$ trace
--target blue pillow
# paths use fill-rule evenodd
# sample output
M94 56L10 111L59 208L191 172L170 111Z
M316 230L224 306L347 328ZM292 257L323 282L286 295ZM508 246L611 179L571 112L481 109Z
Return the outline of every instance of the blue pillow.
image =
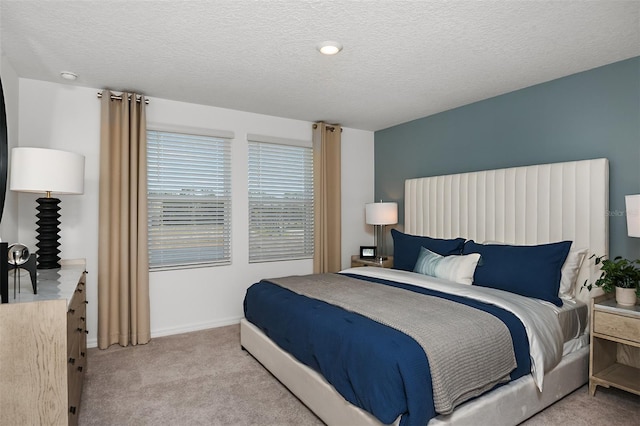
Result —
M562 306L562 300L558 297L561 275L561 270L572 243L568 241L534 246L517 246L493 244L482 245L468 240L463 247L463 254L479 253L482 259L475 271L473 284L475 285L494 288L548 301L558 306Z
M428 237L405 234L392 228L391 233L393 238L394 252L394 269L413 271L420 252L420 247L425 247L431 251L444 256L461 254L465 239L461 238L451 239L436 239Z

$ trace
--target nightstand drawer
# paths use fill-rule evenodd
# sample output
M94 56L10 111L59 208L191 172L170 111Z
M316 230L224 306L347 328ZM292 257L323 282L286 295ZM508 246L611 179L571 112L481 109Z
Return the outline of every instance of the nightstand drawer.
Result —
M628 340L633 342L640 343L640 328L637 319L609 313L603 312L596 310L595 312L593 328L594 332L622 339Z
M363 259L358 256L360 255L352 255L351 260L351 268L358 267L372 267L393 268L393 256L388 256L384 261L380 262L374 259Z

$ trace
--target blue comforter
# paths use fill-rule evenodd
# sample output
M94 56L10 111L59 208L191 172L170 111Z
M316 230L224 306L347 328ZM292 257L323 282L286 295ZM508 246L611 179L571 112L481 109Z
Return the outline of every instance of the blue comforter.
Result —
M428 360L422 348L410 337L401 332L357 314L321 301L302 296L264 280L251 286L247 291L244 302L245 317L279 346L300 361L321 374L349 402L371 413L383 423L389 424L402 414L400 425L424 425L437 414L434 408ZM352 277L447 299L486 311L503 321L510 330L518 367L511 373L512 380L529 373L530 368L528 340L524 326L512 313L492 305L465 298L393 281L347 274Z

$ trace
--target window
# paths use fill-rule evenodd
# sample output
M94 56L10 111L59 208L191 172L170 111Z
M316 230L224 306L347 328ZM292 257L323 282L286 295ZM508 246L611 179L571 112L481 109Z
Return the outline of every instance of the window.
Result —
M314 247L313 236L314 232L313 191L313 153L310 146L298 146L287 144L267 142L270 138L252 136L249 140L249 263L259 262L312 258Z
M147 130L148 189L148 233L150 270L230 264L231 190L230 140L226 138L155 130Z

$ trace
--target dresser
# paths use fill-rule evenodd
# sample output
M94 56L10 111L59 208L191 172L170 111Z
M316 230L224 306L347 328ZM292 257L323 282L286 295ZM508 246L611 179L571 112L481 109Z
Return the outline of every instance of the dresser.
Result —
M38 294L34 296L27 272L22 270L21 291L14 296L13 285L13 272L9 272L9 304L0 304L0 425L76 425L78 420L83 379L87 364L86 351L86 297L85 284L86 274L84 261L63 261L60 269L38 270Z

